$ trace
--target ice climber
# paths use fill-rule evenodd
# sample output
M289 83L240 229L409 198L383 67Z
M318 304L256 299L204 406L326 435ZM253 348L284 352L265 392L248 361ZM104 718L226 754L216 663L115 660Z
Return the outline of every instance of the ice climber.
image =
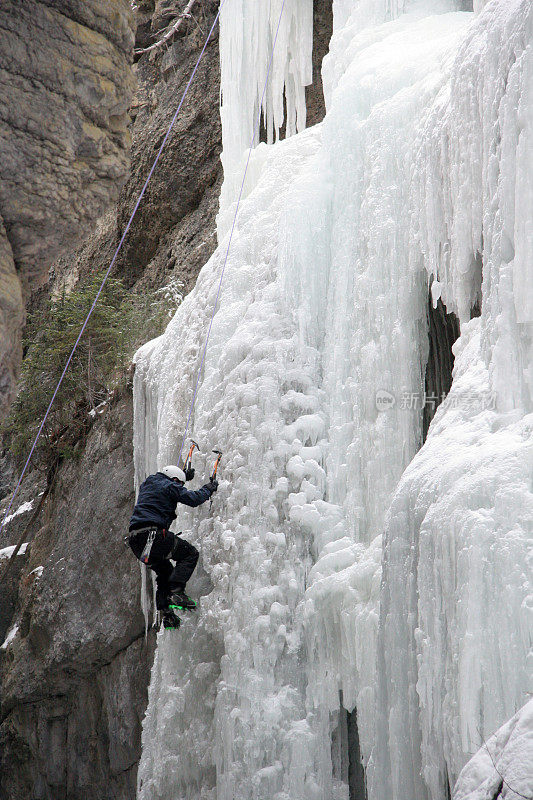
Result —
M172 608L194 609L197 605L185 592L185 587L196 566L199 555L198 550L179 535L169 531L169 527L176 516L175 510L178 502L194 508L207 501L218 488L218 481L213 478L197 491L188 491L183 484L194 477L194 469L188 468L185 472L177 466L170 465L147 477L140 487L137 501L130 522L128 542L136 557L157 574L156 608L162 613L164 627L179 627L180 622Z

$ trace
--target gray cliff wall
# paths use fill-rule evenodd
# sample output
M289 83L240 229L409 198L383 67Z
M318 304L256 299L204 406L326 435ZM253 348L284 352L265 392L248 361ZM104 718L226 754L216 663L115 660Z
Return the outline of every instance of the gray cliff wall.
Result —
M15 620L19 627L12 644L2 653L2 797L12 800L107 798L131 798L135 796L136 767L140 749L140 725L145 703L154 637L144 638L144 621L139 608L139 566L123 542L134 498L133 487L131 434L132 412L130 397L116 399L92 430L80 458L68 461L62 468L25 559L18 591L18 607Z
M14 396L18 367L22 357L22 348L21 335L24 318L24 308L21 285L15 266L12 249L8 239L1 214L0 215L0 422Z
M112 201L116 200L127 171L129 143L128 112L134 85L131 67L134 19L129 0L4 0L0 5L0 252L0 419L13 396L15 379L21 355L20 337L24 316L23 304L33 290L47 281L47 269L60 253L66 251Z

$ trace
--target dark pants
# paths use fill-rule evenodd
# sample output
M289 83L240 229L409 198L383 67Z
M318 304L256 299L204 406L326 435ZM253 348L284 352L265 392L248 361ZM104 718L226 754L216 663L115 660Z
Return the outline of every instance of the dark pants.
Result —
M147 566L155 572L157 585L156 598L156 606L159 611L168 608L168 603L171 592L179 588L183 589L195 569L199 556L198 550L188 542L180 537L168 531L157 530L156 535L149 556ZM136 557L140 559L148 538L149 531L145 530L137 532L133 531L129 536L129 544ZM169 559L175 560L176 564L172 565Z

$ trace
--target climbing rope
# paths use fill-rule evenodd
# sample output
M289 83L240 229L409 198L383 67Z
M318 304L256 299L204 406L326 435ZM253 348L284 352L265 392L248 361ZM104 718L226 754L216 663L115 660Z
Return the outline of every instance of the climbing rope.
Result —
M222 0L215 18L182 96L176 111L172 119L137 201L109 266L106 272L90 309L85 320L61 375L43 419L41 423L27 459L0 526L0 535L3 530L8 516L25 474L38 441L60 387L82 336L120 251L160 157L170 135L211 37L217 23L226 0Z
M207 348L218 303L235 227L236 222L254 142L260 126L263 103L268 83L276 43L286 0L283 0L278 21L275 35L270 55L267 72L255 125L249 147L248 155L234 215L231 229L215 300L200 364L198 371L192 399L183 436L176 463L179 463L187 435L197 396L200 378L205 360Z

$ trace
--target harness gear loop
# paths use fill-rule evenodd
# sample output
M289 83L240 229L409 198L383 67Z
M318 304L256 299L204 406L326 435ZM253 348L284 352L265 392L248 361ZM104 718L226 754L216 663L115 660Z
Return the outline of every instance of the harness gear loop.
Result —
M157 533L157 529L150 529L147 539L146 544L142 552L140 557L140 561L146 565L149 563L149 559L152 547L156 537Z

